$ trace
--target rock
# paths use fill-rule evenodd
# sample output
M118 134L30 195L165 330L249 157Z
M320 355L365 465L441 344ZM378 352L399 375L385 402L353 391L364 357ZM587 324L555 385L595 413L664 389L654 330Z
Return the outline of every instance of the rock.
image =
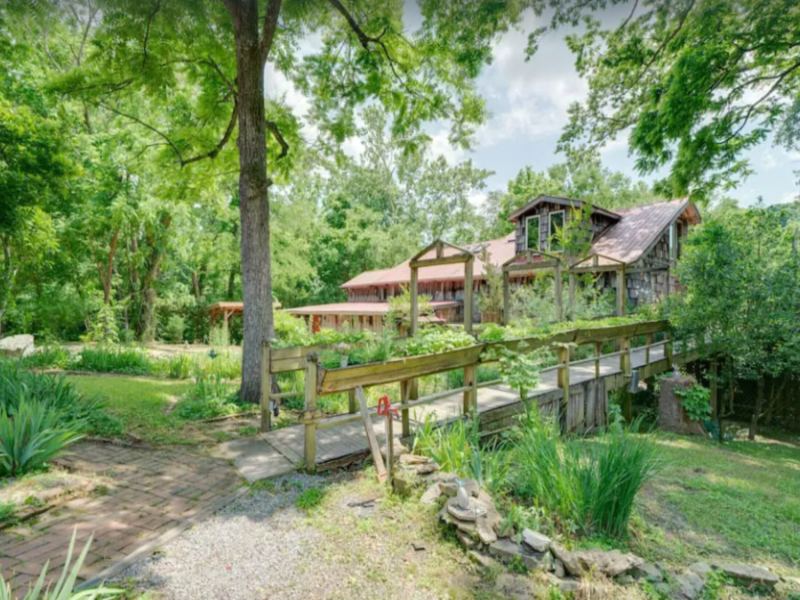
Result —
M568 550L559 544L552 541L550 549L554 557L560 560L564 567L567 573L577 576L581 574L581 567L574 553Z
M689 565L688 569L692 571L698 575L705 580L708 575L712 570L712 566L703 561L699 561Z
M455 518L461 521L465 521L472 522L476 521L478 517L483 515L486 513L486 509L476 501L469 502L470 506L469 508L462 508L459 504L457 498L450 498L445 505L448 512Z
M640 566L644 561L639 557L629 553L623 553L617 550L606 551L596 550L586 550L574 553L578 561L582 571L590 571L594 570L612 578L631 572ZM570 570L571 574L577 574L575 573Z
M460 531L468 535L477 541L479 538L476 524L473 522L469 522L461 521L455 518L448 512L446 507L443 507L439 514L440 520L446 524L454 526Z
M441 486L442 492L448 496L456 496L458 489L458 478L454 478L450 480L440 482ZM460 480L462 485L470 496L477 497L481 491L477 482L473 479L463 479L465 480Z
M18 334L0 339L0 355L19 357L25 357L33 354L35 349L33 336L29 334Z
M645 561L632 571L632 575L636 578L645 580L652 583L663 581L664 577L660 568L653 564Z
M533 597L534 592L533 583L528 576L506 572L502 572L497 577L494 588L500 597L515 600L528 600Z
M483 568L488 569L493 569L499 567L498 562L491 557L475 550L470 550L467 554L470 559L477 564Z
M627 574L624 574L619 576L614 580L619 584L622 585L628 585L633 584L635 580L632 576Z
M674 595L675 600L695 600L700 594L705 584L705 579L699 575L694 571L687 569L675 578L676 587Z
M485 515L478 518L476 522L476 527L478 536L481 542L486 545L490 545L498 540L497 534L494 527L489 519Z
M410 465L427 464L433 462L432 459L426 456L425 456L407 453L399 455L399 461L401 465Z
M765 568L758 566L739 563L714 563L713 566L721 571L726 575L740 583L747 585L756 584L772 587L776 585L780 580L780 578Z
M459 541L466 549L470 549L474 548L477 544L477 542L469 536L463 532L456 530L456 536Z
M549 574L547 579L550 585L556 587L564 594L573 594L577 592L580 584L579 578L567 577L562 578Z
M395 493L403 497L409 496L421 483L414 473L403 469L396 469L393 474L392 483L392 488Z
M528 569L535 569L539 568L546 569L550 567L549 558L545 559L546 553L538 553L523 545L506 538L502 538L497 540L489 546L489 553L503 562L509 563L520 559Z
M396 437L395 437L393 447L394 459L395 463L399 461L401 465L405 464L402 459L409 452L408 448L401 443ZM381 446L381 451L384 461L388 461L387 448L385 444ZM425 459L429 461L431 460L426 457L420 457Z
M442 494L441 488L439 483L435 482L428 487L421 497L420 500L421 503L427 505L431 505L435 504Z
M432 463L414 465L413 470L419 475L428 475L433 473L439 470L439 466L435 463L431 462Z
M545 552L549 549L551 542L551 538L527 528L523 530L522 535L523 542L529 546L534 550L538 552Z
M564 578L566 575L566 571L563 562L559 559L554 559L553 568L554 575L559 578Z

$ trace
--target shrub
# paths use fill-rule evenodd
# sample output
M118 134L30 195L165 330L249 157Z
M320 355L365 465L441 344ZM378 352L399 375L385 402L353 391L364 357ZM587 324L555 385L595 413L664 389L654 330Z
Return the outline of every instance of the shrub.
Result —
M59 412L42 403L34 401L24 401L17 405L12 415L8 410L0 410L0 476L16 476L36 469L42 466L64 448L82 437L79 433L61 426Z
M689 419L693 421L703 422L711 418L710 390L701 385L694 385L687 388L679 388L675 390L675 394L681 398L681 404Z
M429 327L422 329L414 338L408 338L400 349L401 355L412 356L444 352L477 344L476 340L471 335L460 329L445 327Z
M199 375L192 389L178 402L174 413L182 419L191 420L203 420L237 413L242 411L242 406L237 401L235 388L226 382L218 375Z
M30 368L65 368L69 365L70 356L69 352L64 348L60 346L46 346L39 349L31 355L21 358L19 362L21 367Z
M91 535L73 566L72 559L76 537L76 533L74 531L68 548L66 560L60 577L52 587L45 587L48 565L44 566L35 584L22 596L22 590L12 590L10 583L0 573L0 600L12 600L17 597L26 600L94 600L115 598L123 595L124 591L120 589L103 587L88 589L78 592L74 591L78 577L92 542Z
M212 349L207 356L197 360L195 364L194 372L195 378L206 377L218 377L222 379L231 380L238 379L241 374L241 360L236 356L228 352L218 353Z
M179 343L183 342L186 325L185 319L181 316L173 313L168 319L164 327L163 334L165 340L174 343Z
M192 375L193 371L196 367L195 362L189 354L178 354L161 359L154 364L155 371L159 374L174 379L187 379Z
M103 304L99 309L94 318L85 337L88 341L92 341L105 344L113 344L119 342L119 330L114 309L109 305Z
M84 348L71 367L80 370L103 372L113 372L140 375L150 374L153 370L153 364L145 352L135 348L130 348L107 346L102 346L95 348Z

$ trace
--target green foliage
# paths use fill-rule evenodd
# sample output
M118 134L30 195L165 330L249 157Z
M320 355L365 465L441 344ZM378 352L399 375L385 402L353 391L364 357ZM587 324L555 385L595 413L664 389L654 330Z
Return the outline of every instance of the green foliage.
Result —
M17 476L40 468L62 450L82 437L79 433L62 427L59 413L43 403L32 401L24 401L16 406L11 414L7 408L0 411L0 476Z
M71 368L78 370L146 375L153 371L153 364L145 352L136 348L117 346L98 346L96 347L85 347L71 365Z
M186 328L186 323L184 318L179 315L170 315L164 328L164 340L174 343L180 343L184 341L184 336Z
M37 349L34 353L19 360L20 365L25 368L37 368L41 369L54 368L59 368L64 369L69 365L70 357L69 351L62 347L57 345L49 345Z
M107 304L103 304L96 313L92 321L90 328L85 337L87 341L96 342L100 344L115 344L120 341L120 337L115 314L113 307Z
M507 385L518 391L523 402L527 400L527 393L536 388L539 382L539 372L542 360L542 351L529 351L525 344L521 343L515 351L503 346L493 349L498 362L498 369L501 377Z
M438 353L474 345L476 341L471 335L460 329L444 327L425 327L420 330L417 335L406 340L399 349L399 354L405 356L413 356Z
M51 585L45 585L48 568L48 563L44 566L34 585L22 594L24 590L12 590L10 581L6 581L4 577L0 574L0 600L12 600L16 598L23 600L100 600L121 597L124 592L120 589L103 586L76 591L79 574L82 568L92 542L92 535L73 564L72 560L77 532L74 532L70 541L64 566L60 577Z
M188 420L202 420L239 413L245 408L238 401L235 387L225 382L218 374L210 375L200 374L192 387L176 406L175 412L178 417Z
M389 310L385 319L387 325L400 328L404 332L409 330L411 319L411 295L408 288L403 288L401 294L392 297L388 299ZM417 309L418 317L431 317L434 313L430 303L432 298L424 294L419 294L417 298Z
M294 504L300 509L306 512L309 512L320 505L324 499L326 494L324 489L317 487L311 487L302 491L297 497Z
M693 421L703 422L711 417L710 393L709 389L699 385L694 385L688 388L676 388L675 392L681 399L681 404L688 417Z
M162 374L172 379L186 379L190 377L196 367L196 362L189 354L178 354L158 360L153 363L154 371L159 374Z

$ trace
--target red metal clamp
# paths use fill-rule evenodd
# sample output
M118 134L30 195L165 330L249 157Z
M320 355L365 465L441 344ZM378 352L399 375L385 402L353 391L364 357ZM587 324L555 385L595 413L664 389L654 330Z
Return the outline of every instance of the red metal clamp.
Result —
M391 415L398 416L399 414L397 408L391 406L391 402L387 394L379 398L377 408L377 414L380 416L384 416Z

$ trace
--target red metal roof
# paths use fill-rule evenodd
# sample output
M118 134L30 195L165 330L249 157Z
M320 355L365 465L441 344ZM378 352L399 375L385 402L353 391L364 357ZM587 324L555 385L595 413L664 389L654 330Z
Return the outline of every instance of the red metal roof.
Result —
M515 237L513 233L498 239L467 245L466 248L475 253L476 257L473 268L473 276L476 280L484 278L485 272L484 267L480 258L481 250L485 247L489 255L491 263L499 267L515 255ZM345 283L341 287L346 289L395 284L407 284L410 280L409 259L398 265L390 268L363 272ZM458 264L441 265L419 268L418 281L462 281L464 277L464 264ZM456 249L445 247L444 256L448 256L459 253ZM434 250L431 250L430 255L434 256ZM429 258L427 254L421 258Z
M389 312L389 304L385 302L343 302L327 304L306 306L287 309L285 312L296 315L330 315L334 314L343 315L384 316ZM434 309L441 309L455 307L459 304L454 301L432 301L428 304Z

